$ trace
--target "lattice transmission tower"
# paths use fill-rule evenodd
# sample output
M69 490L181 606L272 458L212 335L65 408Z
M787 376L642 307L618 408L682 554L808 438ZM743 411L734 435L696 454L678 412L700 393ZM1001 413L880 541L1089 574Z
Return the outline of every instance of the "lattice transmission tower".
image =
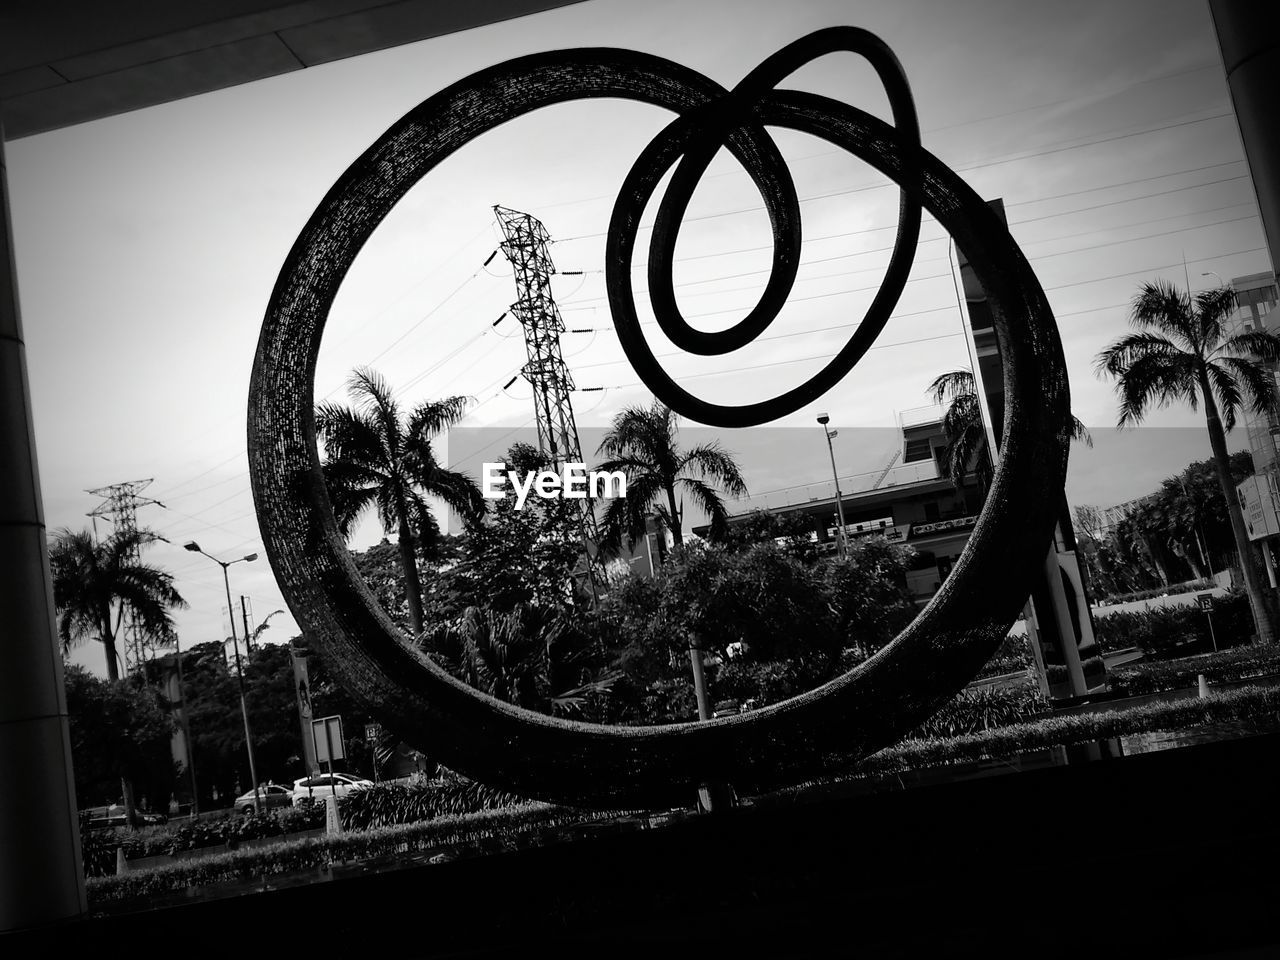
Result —
M562 355L560 337L565 327L551 290L551 277L556 271L548 250L549 235L543 223L531 215L495 205L493 209L505 238L499 248L512 266L517 289L517 299L509 308L523 328L528 358L520 372L532 388L540 452L556 466L584 461L571 401L575 385ZM596 549L599 539L592 500L584 498L581 503L580 524L586 558L586 573L594 595L600 580L599 556Z
M94 528L96 540L96 520L100 517L113 523L116 536L131 534L137 531L136 516L138 507L152 505L164 507L159 501L138 495L154 481L149 479L119 483L86 491L92 495L104 498L104 502L86 515L94 519ZM122 642L120 646L125 660L125 672L132 670L140 671L147 653L148 642L131 613L126 607L122 619ZM133 552L133 559L140 560L140 550L135 546Z

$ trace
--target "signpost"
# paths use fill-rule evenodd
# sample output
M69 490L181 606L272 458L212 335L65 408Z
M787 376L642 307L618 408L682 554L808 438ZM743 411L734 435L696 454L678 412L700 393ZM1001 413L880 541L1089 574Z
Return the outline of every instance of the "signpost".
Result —
M377 753L378 749L378 742L382 736L382 728L380 724L376 722L370 722L365 725L365 740L369 747L372 761L375 783L379 782L379 766Z
M331 781L333 776L333 763L335 759L342 760L346 758L340 714L312 720L312 735L317 762L327 762Z
M1212 620L1212 612L1213 600L1211 594L1205 593L1197 596L1196 601L1199 608L1205 613L1207 618L1214 652L1218 652L1218 648Z

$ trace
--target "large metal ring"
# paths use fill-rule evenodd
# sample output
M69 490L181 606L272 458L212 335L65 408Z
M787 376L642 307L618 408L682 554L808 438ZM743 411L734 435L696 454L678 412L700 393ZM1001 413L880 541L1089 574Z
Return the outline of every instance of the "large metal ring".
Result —
M860 757L899 738L971 678L1004 638L1044 560L1065 475L1069 394L1061 346L1044 293L1007 231L979 197L937 159L904 143L900 131L857 109L817 95L777 90L752 102L753 125L736 118L723 140L761 187L767 202L779 202L776 150L757 125L779 125L811 132L859 156L896 181L946 228L966 252L991 300L1005 368L1006 406L1001 456L985 507L963 554L936 596L900 636L860 668L793 699L734 718L657 727L610 727L560 720L508 705L460 683L411 646L364 586L338 533L321 473L314 428L314 369L325 322L340 284L360 248L402 195L445 158L488 129L538 108L586 97L618 97L654 104L688 117L731 95L710 80L667 60L628 51L583 48L516 59L473 74L423 102L394 125L343 174L308 221L282 267L264 321L249 391L248 432L251 477L265 549L293 614L341 680L390 730L454 769L521 794L571 804L605 806L686 803L694 787L710 778L731 781L743 792L796 782ZM756 406L739 422L755 422L772 408Z

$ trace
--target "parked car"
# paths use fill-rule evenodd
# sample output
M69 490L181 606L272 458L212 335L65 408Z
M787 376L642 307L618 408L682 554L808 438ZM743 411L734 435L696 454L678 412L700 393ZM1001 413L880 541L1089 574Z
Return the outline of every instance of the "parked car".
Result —
M87 816L87 827L92 830L112 830L123 828L127 825L123 806L118 804L107 806L101 806L88 808L84 812ZM163 814L135 811L138 826L163 824L168 822L168 817Z
M312 800L321 802L330 796L342 797L355 790L369 789L374 784L370 781L353 775L336 773L331 775L326 773L317 776L301 778L293 782L292 805L297 806Z
M291 788L269 781L259 786L258 797L260 805L263 810L284 806L289 806L292 802L294 792ZM254 792L250 790L235 799L233 806L236 811L242 814L250 814L254 812Z

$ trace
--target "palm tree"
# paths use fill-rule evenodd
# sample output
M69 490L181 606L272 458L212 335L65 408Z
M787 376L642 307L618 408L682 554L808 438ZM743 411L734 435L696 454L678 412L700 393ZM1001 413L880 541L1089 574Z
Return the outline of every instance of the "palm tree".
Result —
M702 444L683 451L677 446L677 415L666 405L656 400L649 409L633 405L618 413L596 453L610 458L595 468L601 471L621 471L627 475L627 497L613 499L604 513L601 530L601 548L616 553L625 538L630 548L645 535L647 517L651 511L671 534L676 547L683 546L683 497L677 499L677 491L688 496L709 516L711 537L718 538L727 533L727 513L719 490L735 498L745 496L748 491L736 461L716 442Z
M348 380L349 395L356 404L355 409L325 402L316 408L316 431L324 446L326 458L322 468L338 527L343 536L350 536L358 519L373 506L385 532L396 530L412 630L416 637L423 629L422 587L415 560L417 542L439 531L425 497L435 496L468 519L484 513L484 502L478 486L468 477L440 466L430 443L435 435L462 420L468 399L460 396L420 403L403 420L389 384L377 373L366 368L356 368Z
M63 529L56 533L49 553L58 630L64 653L84 640L97 640L103 644L109 681L120 680L116 644L126 611L144 639L157 643L169 643L176 634L170 610L188 606L174 587L172 575L139 559L140 548L159 538L148 531L125 530L98 544L90 532ZM121 783L127 824L134 825L136 818L133 783L122 775Z
M973 373L967 369L959 369L938 376L931 384L927 392L935 404L946 405L942 426L948 442L944 469L957 488L962 487L966 476L972 469L983 491L989 487L993 472L992 460L987 454L986 434ZM1092 448L1092 438L1083 424L1072 416L1070 435L1071 440L1081 440Z
M469 605L456 620L435 624L420 636L419 645L444 664L453 674L468 684L506 702L555 715L572 715L581 711L591 698L607 694L621 673L617 671L592 672L587 664L582 638L564 609L519 603L505 613ZM555 693L556 685L567 682L575 685Z
M116 643L126 610L144 638L156 643L170 642L175 630L170 610L188 607L174 587L172 575L137 558L141 548L159 538L147 531L125 531L96 544L91 532L63 530L56 533L49 553L59 634L64 652L87 639L103 643L108 679L119 680L119 664Z
M1096 359L1097 374L1114 376L1121 399L1118 428L1139 423L1152 405L1164 407L1180 400L1195 410L1202 401L1213 454L1260 642L1273 642L1274 631L1259 572L1253 558L1231 474L1225 436L1235 425L1237 411L1245 402L1256 415L1263 416L1275 405L1275 384L1265 365L1280 361L1280 337L1260 330L1227 336L1226 324L1235 306L1234 292L1228 287L1199 293L1194 298L1163 281L1143 284L1131 305L1130 323L1139 329L1110 344Z

